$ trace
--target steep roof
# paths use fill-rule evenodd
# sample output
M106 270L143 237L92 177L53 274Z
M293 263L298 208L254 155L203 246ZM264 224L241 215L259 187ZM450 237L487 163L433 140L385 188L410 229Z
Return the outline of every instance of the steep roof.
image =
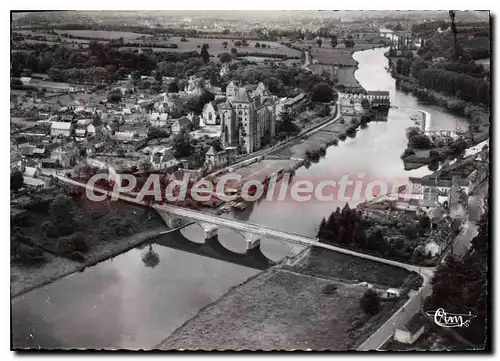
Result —
M425 319L421 313L416 313L408 322L403 328L403 330L409 331L412 335L419 331L422 327L424 327L426 322Z
M213 146L209 147L211 148L206 152L206 155L214 155L216 154L215 150Z
M213 101L210 102L206 104L205 105L203 111L204 111L211 105L216 113L217 111L218 113L218 108L217 104Z
M246 89L242 87L240 87L236 92L236 94L234 98L233 99L234 102L250 102L250 98Z
M387 96L388 98L389 94L389 91L367 91L367 95L378 96Z
M230 102L229 101L225 101L227 102L221 103L219 104L218 107L219 110L232 110L233 108Z
M66 130L70 130L72 125L72 123L68 122L57 122L53 121L51 125L51 129Z
M190 124L191 123L189 119L186 117L182 117L177 119L173 122L175 123L176 121L182 128L182 126L186 126Z

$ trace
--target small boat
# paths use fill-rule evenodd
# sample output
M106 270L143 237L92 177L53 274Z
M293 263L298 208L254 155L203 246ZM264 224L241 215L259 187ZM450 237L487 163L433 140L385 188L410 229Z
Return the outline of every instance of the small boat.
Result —
M244 210L246 207L245 203L241 202L239 203L237 203L232 206L234 208L240 211Z

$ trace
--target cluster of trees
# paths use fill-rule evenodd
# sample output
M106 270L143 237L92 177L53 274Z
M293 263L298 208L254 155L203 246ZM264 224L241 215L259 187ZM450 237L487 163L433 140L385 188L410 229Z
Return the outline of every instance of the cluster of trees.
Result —
M289 109L285 109L280 114L280 118L276 125L276 130L277 138L280 139L286 138L286 137L291 135L295 135L299 132L299 128L297 126L293 121L296 115Z
M355 43L352 35L348 35L346 39L343 40L344 44L345 44L346 48L350 48L354 47Z
M62 46L48 46L42 43L40 49L30 52L13 52L11 61L12 67L11 73L13 77L20 77L23 72L28 70L34 73L49 73L54 80L63 81L115 81L136 70L143 75L150 75L153 70L158 69L163 76L178 76L189 75L205 64L199 53L195 51L183 53L141 53L130 51L120 51L106 44L90 41L88 51L83 52L78 49L72 49Z
M17 169L16 169L11 173L10 178L10 189L16 192L23 187L24 183L23 176L21 172Z
M376 291L372 289L367 289L360 300L360 305L364 312L369 315L374 315L381 311L381 307L380 298Z
M397 60L396 67L396 72L401 75L408 76L411 74L411 68L412 64L410 60L405 58L400 58Z
M255 47L258 48L266 48L266 46L269 48L271 48L271 45L269 44L265 45L267 44L263 43L256 42Z
M236 51L236 56L241 57L245 56L262 57L280 59L300 59L300 57L298 56L292 56L284 54L275 54L271 53L269 54L265 53L253 52L242 52Z
M186 129L182 129L181 132L176 135L173 140L173 154L175 158L185 158L191 155L193 151L193 147L190 141L189 133Z
M342 244L348 246L359 246L362 248L366 248L379 249L384 243L383 235L379 232L375 234L369 239L366 237L364 224L360 214L356 209L350 209L347 203L341 211L339 207L337 207L336 211L331 213L328 219L323 218L320 225L317 236L321 242L338 244Z
M486 211L478 224L478 233L471 243L471 247L467 254L461 260L450 256L446 261L439 266L432 280L433 291L429 301L429 307L433 309L444 308L446 312L462 314L469 310L475 317L468 327L456 328L457 332L478 347L483 346L486 341L488 307L487 303L488 289L488 254L489 242L488 211Z
M429 229L430 221L427 216L421 216L417 225L412 220L408 223L404 220L398 219L382 221L374 219L363 217L358 209L352 209L346 204L343 209L337 208L336 211L331 213L327 220L324 217L320 224L317 236L321 242L366 250L382 256L405 261L411 260L418 261L412 256L416 253L419 237L425 234ZM421 257L420 261L426 257Z
M204 43L201 49L200 56L203 60L206 65L210 60L210 56L208 52L209 45Z
M490 85L488 81L465 74L438 68L428 68L419 70L418 81L419 85L428 88L444 93L448 95L455 96L463 100L488 105L490 104Z
M327 102L336 101L336 100L338 96L337 94L329 84L324 82L320 82L322 83L315 84L312 89L311 99L312 101Z
M324 80L317 74L307 72L299 67L287 67L283 65L279 67L273 67L254 69L237 69L231 73L231 78L244 84L255 84L262 81L267 87L271 93L280 97L292 97L298 95L301 90L305 92L312 92L314 86L318 83L324 83Z
M465 61L470 60L474 60L487 58L491 56L489 26L487 24L483 31L479 26L475 30L463 28L461 23L460 24L457 35L458 54L455 54L455 44L454 37L452 32L444 32L440 33L436 32L427 35L426 39L422 47L426 52L430 52L437 56L443 56L449 59L460 58Z

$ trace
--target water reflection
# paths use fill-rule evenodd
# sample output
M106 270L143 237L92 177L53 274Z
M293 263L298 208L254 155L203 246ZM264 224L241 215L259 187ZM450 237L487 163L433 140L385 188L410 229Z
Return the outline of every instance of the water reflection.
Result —
M153 248L153 246L150 242L148 249L142 254L142 260L145 266L148 267L154 268L155 267L159 264L160 260L159 254L155 252Z

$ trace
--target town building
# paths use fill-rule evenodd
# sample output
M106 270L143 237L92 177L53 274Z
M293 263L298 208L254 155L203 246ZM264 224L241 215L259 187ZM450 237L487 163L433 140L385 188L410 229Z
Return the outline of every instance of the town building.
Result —
M208 103L204 106L202 114L203 122L206 125L220 125L221 120L220 119L219 113L217 111L217 103L216 105L213 101Z
M365 97L370 103L373 109L374 108L386 109L390 108L390 96L389 91L367 91L367 93Z
M283 110L288 110L294 112L299 112L303 110L309 102L309 100L306 94L302 93L291 99L286 100L283 106Z
M166 113L152 112L149 116L149 122L151 126L156 127L166 127L168 123L168 119L169 117L168 113Z
M424 317L421 313L416 313L408 322L405 326L396 328L394 335L394 340L398 342L408 344L412 344L421 336L425 329L425 325L426 321Z
M187 129L188 131L191 125L191 124L190 120L186 117L182 117L173 121L171 127L173 135L174 134L179 134L182 130Z
M276 122L276 111L277 97L270 95L263 83L260 83L255 91L251 94L246 88L237 86L232 82L226 87L226 102L218 105L217 111L221 121L221 127L222 139L224 147L238 147L245 152L250 153L260 149L262 145L262 140L266 135L272 138L275 134Z
M179 164L173 155L172 151L168 149L162 149L154 152L151 152L150 157L150 161L152 165L153 170L158 171L167 171L175 170Z
M208 168L211 172L211 170L223 167L229 164L229 159L230 151L225 149L222 150L218 152L216 151L215 150L213 146L212 145L205 155L205 164Z
M51 126L50 131L51 136L60 136L69 137L72 135L73 125L71 122L58 122L54 121Z

